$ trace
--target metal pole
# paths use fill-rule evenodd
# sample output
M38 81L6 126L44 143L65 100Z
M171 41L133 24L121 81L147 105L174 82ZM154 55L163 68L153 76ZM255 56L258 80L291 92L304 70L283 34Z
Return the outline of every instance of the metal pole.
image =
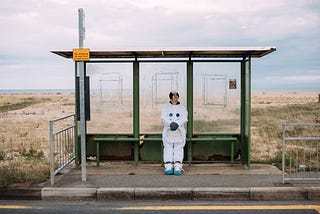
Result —
M80 92L79 90L80 104L80 125L81 145L81 165L82 177L82 181L86 181L87 179L86 166L86 142L85 113L85 103L84 82L84 78L85 80L84 73L84 62L82 61L77 63L80 65L78 66L79 70L79 84ZM83 48L84 44L85 32L84 23L84 19L85 15L83 9L79 7L78 11L79 21L79 48Z
M245 115L246 111L245 102L245 59L243 59L243 60L241 63L241 72L240 70L241 76L241 80L240 78L241 84L240 83L241 88L240 93L241 91L240 100L241 103L240 108L240 125L241 143L241 161L243 165L245 162L245 140Z
M285 125L283 123L282 126L282 184L286 183L285 182L285 177L284 179L285 173L285 150L286 152L285 145L285 133L286 133L285 129Z
M251 57L250 55L248 56L244 56L243 61L241 64L241 125L240 129L241 135L241 145L242 143L241 152L241 159L242 163L247 163L247 166L249 170L250 168L250 153L251 131Z
M85 14L82 8L79 8L78 10L79 26L79 48L83 48L84 47L85 31Z
M193 136L193 62L191 61L191 57L190 55L189 60L187 63L187 98L187 109L188 113L187 132L187 137L189 140L187 143L188 153L188 164L191 165L192 159L192 140L191 140Z
M75 151L75 165L77 169L79 168L80 158L80 157L79 150L80 152L79 144L78 133L79 129L78 128L79 126L77 116L78 112L77 105L75 105L75 114L74 119L75 129L74 133ZM76 61L75 66L75 86L77 83L77 67L78 65ZM76 86L75 91L75 99L79 99L77 97L77 95L79 92L79 91ZM76 104L78 101L79 100L76 100Z
M250 151L251 145L251 55L249 55L247 61L248 59L247 70L247 105L246 105L248 109L247 110L247 121L246 119L247 125L247 133L248 137L247 146L247 163L248 169L250 169L251 163Z
M54 150L55 146L54 148L54 144L53 127L53 122L51 121L49 122L50 138L50 182L52 187L54 184L54 170L55 172L54 164L55 166L54 161L55 161L54 156L55 151Z
M139 107L140 103L139 94L140 88L139 90L140 85L139 80L139 63L136 57L136 59L133 63L133 132L134 138L139 138L140 130L140 119L139 121L140 115ZM139 160L139 143L140 142L136 141L134 143L134 164L137 164Z

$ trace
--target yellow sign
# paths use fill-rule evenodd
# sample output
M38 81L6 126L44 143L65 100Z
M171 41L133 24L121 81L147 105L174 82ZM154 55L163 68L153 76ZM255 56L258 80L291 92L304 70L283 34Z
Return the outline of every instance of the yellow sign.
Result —
M90 59L90 49L88 48L85 48L81 49L73 49L73 60L76 61L89 61Z

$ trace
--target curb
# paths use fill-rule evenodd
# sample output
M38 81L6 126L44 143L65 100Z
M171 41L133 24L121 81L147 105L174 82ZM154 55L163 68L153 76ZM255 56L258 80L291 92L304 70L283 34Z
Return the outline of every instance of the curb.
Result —
M193 188L192 190L193 200L221 200L219 201L227 200L250 200L250 188L248 187L223 187L225 188L219 187L208 187L210 188L204 187L200 187L202 188Z
M229 187L225 188L215 187L200 187L194 188L190 187L158 188L131 187L125 188L62 188L46 187L41 190L41 200L102 200L106 201L119 200L123 201L142 200L166 200L170 199L179 200L217 200L221 201L232 200L258 200L262 201L275 200L281 200L285 201L292 200L320 200L320 187L239 187Z
M192 198L192 188L190 187L177 187L169 188L163 187L161 188L136 188L135 191L135 200L170 200L168 199L175 200L191 200Z
M95 188L56 188L46 187L41 189L41 199L44 200L92 200L97 198L97 189Z
M97 199L100 200L121 200L130 201L135 199L135 188L130 188L98 188L97 191Z
M308 193L307 189L299 187L280 187L282 188L274 187L253 187L251 188L250 189L250 197L254 200L308 200Z
M196 200L200 201L211 200L221 201L232 200L258 200L262 201L279 200L287 201L290 200L320 200L320 187L222 187L179 187L167 188L163 187L157 188L132 187L108 188L67 188L46 187L42 188L0 188L0 200L72 200L76 201L79 200L120 201L147 200Z

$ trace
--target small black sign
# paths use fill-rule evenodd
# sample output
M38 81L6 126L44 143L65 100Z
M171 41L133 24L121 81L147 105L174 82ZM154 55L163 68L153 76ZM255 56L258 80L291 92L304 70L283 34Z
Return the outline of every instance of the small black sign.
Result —
M229 89L237 89L237 86L236 79L230 79L229 82Z

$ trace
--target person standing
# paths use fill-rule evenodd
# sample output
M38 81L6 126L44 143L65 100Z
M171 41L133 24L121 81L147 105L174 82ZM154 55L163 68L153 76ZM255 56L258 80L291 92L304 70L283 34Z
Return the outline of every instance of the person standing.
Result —
M162 138L164 149L163 153L164 167L165 174L170 175L172 174L177 175L181 175L183 171L182 166L183 166L184 148L186 141L186 131L184 126L188 120L188 113L185 107L179 103L179 92L173 91L169 93L169 98L170 100L168 104L162 109L161 114L161 118L164 124L164 126L162 134Z

